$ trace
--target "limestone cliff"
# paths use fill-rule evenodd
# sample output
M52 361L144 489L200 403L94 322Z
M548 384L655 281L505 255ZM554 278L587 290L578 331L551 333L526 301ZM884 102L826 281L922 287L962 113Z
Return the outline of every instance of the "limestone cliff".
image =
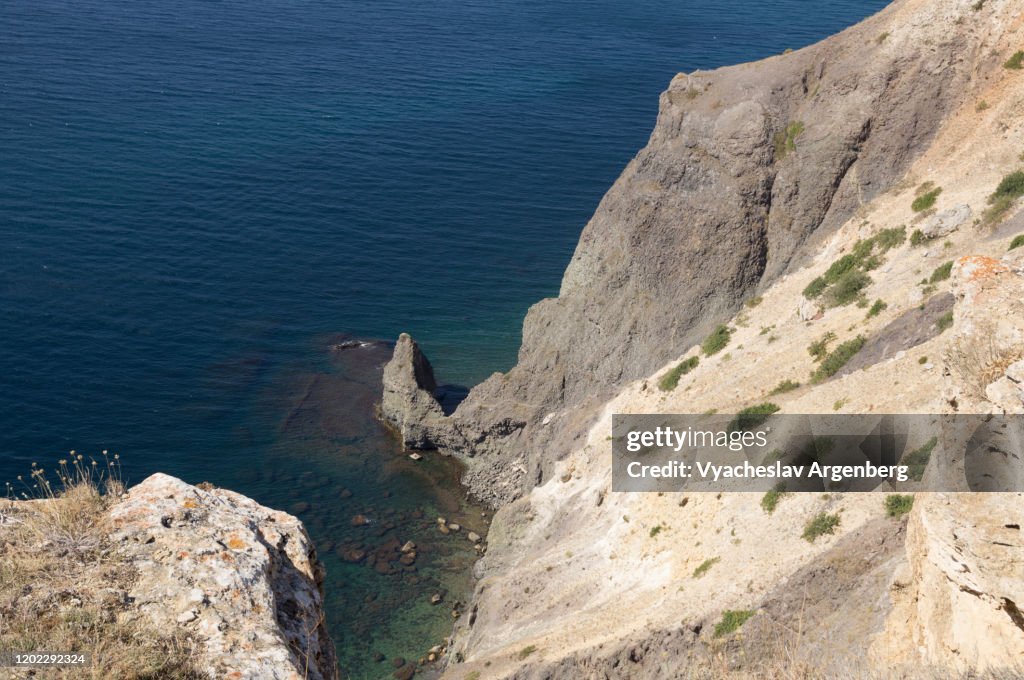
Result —
M556 299L542 301L527 314L518 365L474 388L452 417L430 419L428 443L465 456L469 489L497 506L469 613L460 620L447 673L452 678L664 678L683 667L768 677L856 677L884 668L890 677L919 677L930 667L941 678L970 668L1014 666L1024 654L1021 493L972 497L918 493L909 513L890 518L878 494L792 494L769 513L758 494L617 494L610 491L611 414L731 412L770 399L785 413L1024 413L1021 198L1024 169L1024 81L1011 56L1024 47L1024 7L1011 0L898 0L881 13L818 45L756 63L678 76L661 97L658 121L649 141L604 198L584 232ZM838 261L861 263L853 295L821 294L828 273ZM830 347L862 337L847 363L825 373L814 345ZM833 535L803 540L801 528L822 512L841 518ZM697 342L719 323L729 328L726 350L703 354ZM682 360L700 361L673 381L662 380Z
M928 147L943 121L1001 68L1002 57L993 47L1010 27L1015 5L1007 0L991 0L975 10L968 0L900 0L870 19L818 45L764 61L677 76L661 97L657 122L648 143L622 173L585 228L556 298L537 303L526 316L518 365L474 388L435 440L472 458L466 480L473 493L498 506L550 478L554 462L567 453L591 424L594 410L626 382L647 375L736 311L742 301L802 264L820 243L872 199L891 188Z

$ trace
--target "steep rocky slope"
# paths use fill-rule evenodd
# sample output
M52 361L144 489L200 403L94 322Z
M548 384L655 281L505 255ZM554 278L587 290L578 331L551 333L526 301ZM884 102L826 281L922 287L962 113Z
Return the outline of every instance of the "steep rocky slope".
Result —
M968 0L900 0L872 18L818 45L755 63L677 76L661 98L657 122L649 141L608 192L582 234L557 298L538 302L526 316L518 365L474 388L452 418L420 444L436 444L472 456L467 484L480 497L495 504L506 502L550 478L553 465L592 424L589 414L626 382L647 375L737 310L742 301L797 267L832 233L871 200L890 189L930 145L942 122L1000 73L1007 31L1012 28L1013 2L989 0L976 11Z
M918 494L908 515L887 518L883 494L797 494L786 496L771 514L761 507L762 493L620 494L610 490L611 414L730 412L771 399L786 413L1024 413L1024 246L1008 250L1024 229L1018 194L996 192L1024 163L1024 75L1003 65L1024 45L1024 8L1011 1L899 0L880 14L821 44L763 62L677 77L664 95L652 141L627 168L585 230L557 300L543 301L529 312L518 367L475 388L452 417L432 416L420 445L438 445L469 457L471 490L501 507L494 518L471 609L460 621L447 674L454 678L662 678L681 669L751 670L776 678L770 664L857 676L873 668L917 678L930 665L944 678L954 670L1024 663L1023 494ZM852 358L827 373L809 350L820 341L830 350L859 337ZM809 520L823 511L841 518L835 533L808 542L800 536ZM728 345L709 357L696 345L716 323L728 323ZM851 295L840 295L827 275L841 261L857 270ZM700 362L674 382L662 380L681 360ZM408 407L399 400L383 413L398 426ZM743 618L739 632L716 634L716 624ZM406 370L406 391L419 387Z

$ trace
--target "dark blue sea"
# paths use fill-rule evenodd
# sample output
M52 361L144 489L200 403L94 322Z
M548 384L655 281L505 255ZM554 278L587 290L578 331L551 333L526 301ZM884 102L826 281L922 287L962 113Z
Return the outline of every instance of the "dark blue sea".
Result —
M0 483L74 449L86 455L117 451L132 482L156 470L237 489L269 504L302 513L328 564L328 617L345 670L353 677L382 677L391 670L371 661L374 652L415 659L450 630L450 607L424 604L437 589L464 597L473 551L432 529L438 513L485 531L485 520L458 492L456 466L430 456L419 465L404 458L371 417L386 346L337 349L345 339L390 339L407 330L421 341L443 381L469 386L514 363L523 314L538 299L555 294L581 228L621 169L645 142L655 120L658 96L675 73L754 59L810 44L884 7L886 0L673 0L489 0L287 0L10 0L0 5ZM411 537L425 547L414 569L388 574L342 558L353 550L384 551ZM373 516L372 532L350 527L355 512Z

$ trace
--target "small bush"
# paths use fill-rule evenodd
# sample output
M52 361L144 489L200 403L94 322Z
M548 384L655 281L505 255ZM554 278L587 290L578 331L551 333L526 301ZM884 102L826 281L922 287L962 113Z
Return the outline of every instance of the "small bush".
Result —
M852 340L847 341L841 344L823 360L820 366L812 373L812 381L818 383L823 381L837 373L855 354L861 350L866 342L866 338L862 336L858 336Z
M649 533L650 539L655 537L664 529L663 525L657 525L652 527Z
M879 248L882 254L895 247L902 245L907 239L905 226L901 226L882 230L874 237L874 241Z
M788 379L780 382L770 393L770 395L776 395L792 391L800 387L800 383Z
M928 239L920 229L915 229L911 236L910 241L912 247L920 246L927 242Z
M892 517L898 517L907 513L912 509L914 498L912 495L906 495L892 494L887 496L884 502L887 516Z
M929 209L933 207L942 191L942 187L937 187L922 194L913 200L911 207L914 212L921 212Z
M840 280L843 275L857 267L859 261L869 253L864 253L860 258L856 252L843 256L834 262L826 271L824 275L825 282L829 284L833 284ZM858 247L855 246L855 252Z
M1003 65L1005 69L1020 70L1024 67L1024 51L1016 51Z
M785 488L785 482L778 482L772 489L765 493L761 500L760 504L763 510L768 514L772 514L776 508L779 502L784 496L789 495Z
M872 283L872 279L866 273L856 270L851 270L843 274L828 291L827 302L832 307L844 306L856 301L862 291Z
M830 514L821 512L809 521L805 527L802 536L806 540L812 543L819 537L826 534L831 535L835 533L835 529L840 525L840 517L836 514Z
M705 356L710 356L720 351L726 347L731 337L731 332L727 326L723 325L719 325L702 343L701 348Z
M878 315L887 308L887 303L881 299L877 299L872 305L869 310L867 314L867 318L871 318Z
M808 347L808 353L811 355L815 362L819 362L824 359L827 354L829 344L836 339L836 335L832 332L827 332L824 336L813 342Z
M807 299L812 299L816 298L822 294L828 286L828 284L823 277L817 277L809 283L807 287L804 289L803 294Z
M987 201L990 206L983 215L983 221L989 225L994 225L1002 220L1012 207L1017 198L1024 196L1024 171L1017 171L1004 177L995 191L988 197Z
M1015 237L1011 242L1007 250L1013 250L1022 246L1024 246L1024 233Z
M986 100L982 100L977 103L975 108L977 112L982 112L991 107Z
M714 637L721 637L734 632L742 626L747 620L753 616L755 612L751 610L728 610L723 611L722 620L714 626Z
M520 650L518 654L519 660L524 660L532 654L537 651L537 647L534 645L530 645Z
M938 328L940 333L952 327L954 320L953 312L949 311L942 315L936 322Z
M660 390L667 392L674 390L677 386L680 378L696 368L699 362L699 356L692 356L679 364L666 373L660 380L658 384Z
M938 439L935 436L919 448L907 454L901 459L900 464L908 466L908 476L915 481L921 481L929 460L932 451L938 443Z
M754 308L760 305L763 301L763 296L756 296L746 301L745 305L749 308Z
M700 578L710 570L710 568L720 561L719 557L707 559L696 568L693 573L693 578Z
M746 408L740 411L729 425L728 428L730 432L747 430L760 425L767 421L769 417L781 409L778 405L770 402L766 402L758 405Z
M877 36L875 40L876 44L880 45L885 42L890 35L890 32L884 32Z
M953 261L948 261L935 269L929 279L929 283L932 284L947 280L950 278Z

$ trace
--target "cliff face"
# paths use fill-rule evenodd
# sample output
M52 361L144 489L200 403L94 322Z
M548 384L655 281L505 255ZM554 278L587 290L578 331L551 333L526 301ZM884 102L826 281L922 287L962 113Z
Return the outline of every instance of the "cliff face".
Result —
M549 478L555 461L566 454L592 421L593 409L628 381L647 375L736 311L741 303L791 269L872 198L889 189L928 146L941 122L964 100L969 87L999 67L990 47L1002 29L992 17L1009 12L1010 3L992 0L979 13L970 2L901 0L874 17L818 45L760 62L678 76L661 97L657 123L648 143L612 186L583 232L557 297L537 303L526 316L518 364L506 374L496 374L473 390L432 442L472 456L466 481L475 494L499 506Z
M431 419L420 445L444 447L468 457L470 489L501 508L494 516L469 615L460 619L447 673L452 678L663 678L684 667L715 677L737 669L754 677L869 677L880 668L887 677L955 676L957 670L1019 663L1022 641L1021 494L916 494L909 514L889 518L881 494L790 494L771 513L762 508L760 494L651 494L611 492L611 416L615 413L729 413L771 399L785 413L1024 413L1021 287L1024 224L1019 192L996 201L997 188L1024 166L1024 76L1004 63L1024 45L1024 8L1010 0L899 0L877 16L819 45L754 64L677 77L662 98L658 122L647 147L630 163L585 229L557 299L542 301L527 316L518 365L475 388L453 416ZM891 242L865 269L857 304L834 303L803 292L834 264L883 233ZM864 336L863 349L830 378L803 385L820 366L808 350L814 342L838 343ZM718 323L727 323L732 335L725 350L708 357L695 344ZM834 534L804 541L801 529L823 512L840 518ZM697 356L699 365L667 387L659 384L673 365ZM742 618L738 634L715 631L730 616ZM405 371L407 392L422 396L413 371Z

